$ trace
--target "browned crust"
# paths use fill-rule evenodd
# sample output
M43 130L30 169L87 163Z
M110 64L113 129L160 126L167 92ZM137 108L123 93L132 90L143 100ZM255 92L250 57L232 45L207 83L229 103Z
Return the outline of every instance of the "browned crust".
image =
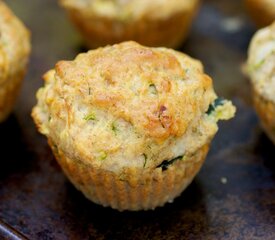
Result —
M179 196L182 192L191 182L200 169L205 159L209 148L209 143L203 146L192 156L186 160L180 160L174 163L165 172L160 168L156 168L152 171L148 171L144 169L126 168L122 173L116 173L96 168L89 166L77 159L71 159L64 154L61 150L57 148L53 142L49 139L49 143L58 161L64 172L76 188L80 190L86 197L95 203L105 206L109 206L120 211L127 210L135 211L138 210L146 210L153 209L159 206L163 206L167 202L171 202L175 197Z
M275 4L272 6L269 5L271 4L267 4L266 1L262 0L245 0L247 10L252 18L259 27L263 27L268 25L272 23L275 19L274 11L273 9L275 8Z
M0 86L0 122L3 122L8 116L12 110L12 109L14 105L20 89L22 80L25 74L25 70L23 70L13 75L15 76L8 77L8 78L5 83Z
M191 10L178 12L168 18L160 19L143 18L132 22L121 22L121 21L98 16L86 16L76 9L67 9L70 17L84 37L89 47L94 48L129 40L133 40L147 46L163 46L173 48L178 47L186 38L193 19L198 8L198 4ZM116 33L111 30L115 26L121 30Z
M1 29L0 36L1 34L0 45L0 122L4 121L10 113L12 109L19 92L22 80L25 74L26 70L27 61L29 56L30 50L30 35L28 31L21 21L17 18L4 2L0 0L0 21Z
M253 99L256 111L261 120L261 124L266 134L267 134L274 144L275 144L275 103L265 98L255 89L253 89Z

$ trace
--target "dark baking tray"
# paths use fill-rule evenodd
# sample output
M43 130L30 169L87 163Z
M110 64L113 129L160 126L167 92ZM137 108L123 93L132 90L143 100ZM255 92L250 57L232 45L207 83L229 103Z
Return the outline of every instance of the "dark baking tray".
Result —
M61 59L71 59L79 52L84 50L81 39L67 19L64 13L57 5L56 0L8 0L8 4L24 21L32 31L33 50L28 74L25 80L15 111L6 122L0 125L1 166L0 171L0 219L0 238L7 239L179 239L275 239L275 148L261 130L256 114L251 106L249 82L243 75L241 70L246 58L247 45L255 29L246 14L240 0L205 0L193 27L188 41L182 46L181 50L203 61L207 72L214 78L216 90L220 95L233 99L239 110L234 120L220 124L220 130L215 138L205 164L199 174L185 192L171 204L153 211L143 212L119 212L93 204L84 198L65 178L55 160L44 138L38 134L30 117L30 111L35 102L35 92L42 84L41 75Z

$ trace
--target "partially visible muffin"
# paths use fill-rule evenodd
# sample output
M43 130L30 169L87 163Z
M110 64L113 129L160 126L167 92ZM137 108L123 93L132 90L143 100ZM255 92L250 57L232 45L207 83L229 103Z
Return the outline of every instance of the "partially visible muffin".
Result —
M32 115L40 132L46 136L59 164L73 184L95 203L121 210L130 210L153 209L173 200L188 186L203 164L206 155L211 141L218 129L217 124L218 119L229 119L234 115L235 109L229 101L217 98L212 86L212 81L210 77L204 74L201 63L179 52L163 48L150 48L142 46L134 42L125 42L120 44L97 49L84 54L78 55L74 61L62 61L57 63L54 70L49 71L44 77L46 85L37 92L38 103L33 110Z
M275 0L245 0L247 8L248 11L252 18L255 22L257 25L261 27L269 25L275 20Z
M117 43L128 40L133 40L148 46L155 46L178 47L186 37L193 19L198 7L199 0L170 0L168 1L158 0L85 0L81 1L77 0L59 0L61 4L68 12L70 17L85 38L88 45L92 48Z
M18 19L4 3L4 2L0 0L0 122L6 119L9 114L12 110L17 96L20 89L21 83L26 71L26 68L30 51L30 35L28 31L21 21Z
M257 112L261 120L262 126L266 133L275 145L275 21L273 24L265 28L258 31L255 35L252 40L249 48L248 61L248 71L253 87L253 92L254 104Z

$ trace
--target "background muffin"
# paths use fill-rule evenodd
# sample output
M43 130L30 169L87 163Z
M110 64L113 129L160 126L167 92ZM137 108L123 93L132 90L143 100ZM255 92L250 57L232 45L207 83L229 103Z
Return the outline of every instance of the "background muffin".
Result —
M251 16L258 26L266 26L272 23L275 19L275 0L245 0L248 11Z
M261 120L262 125L265 131L275 144L275 21L272 25L261 30L259 30L253 38L249 49L248 64L248 69L251 80L253 87L253 95L255 107L258 114Z
M26 69L26 67L30 50L30 38L29 33L25 27L22 23L10 10L4 3L0 0L0 121L3 121L8 115L11 111L19 91L22 79L23 79Z
M186 188L199 170L208 151L209 145L218 128L216 123L218 119L227 119L233 117L235 109L230 102L217 98L213 90L211 78L204 74L201 63L181 53L163 48L152 48L144 47L134 42L127 42L102 48L78 55L74 61L62 61L57 64L54 70L49 71L45 76L45 86L37 92L38 104L34 107L32 115L40 132L46 135L57 160L72 183L94 202L121 210L129 210L152 209L174 199Z
M70 17L78 28L86 40L89 46L93 48L121 42L127 40L134 40L142 44L149 46L156 46L177 47L185 39L198 6L199 0L171 0L167 1L159 0L154 0L150 1L146 0L86 0L82 1L76 0L60 0L61 5L68 11Z

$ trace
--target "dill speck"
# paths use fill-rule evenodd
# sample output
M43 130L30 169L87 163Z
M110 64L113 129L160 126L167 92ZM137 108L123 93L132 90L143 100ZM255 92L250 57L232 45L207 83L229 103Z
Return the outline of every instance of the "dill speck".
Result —
M101 160L105 160L107 157L107 153L105 151L101 151L100 154L99 159Z
M217 107L220 106L224 105L225 101L223 98L216 98L213 103L211 103L206 113L208 115L209 115L214 112Z
M151 93L156 95L157 93L157 89L155 85L155 83L154 85L153 83L149 85L150 94Z
M148 158L146 154L142 154L144 158L144 161L143 168L145 168L147 161Z
M83 119L87 121L94 120L96 120L95 114L93 113L89 113L91 114L86 115Z
M179 156L170 160L165 160L160 164L156 167L158 168L162 168L162 171L166 171L170 165L171 165L175 162L179 160L183 160L184 156Z
M116 134L118 130L118 129L115 122L112 122L111 127L112 131Z

